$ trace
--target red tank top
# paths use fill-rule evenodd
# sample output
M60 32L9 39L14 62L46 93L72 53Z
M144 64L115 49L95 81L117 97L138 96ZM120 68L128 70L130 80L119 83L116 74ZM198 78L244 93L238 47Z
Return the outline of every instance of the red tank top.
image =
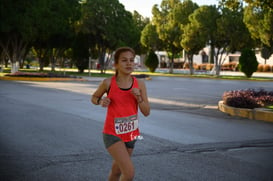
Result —
M131 93L131 88L138 88L138 83L137 79L133 76L133 83L130 89L123 90L119 88L116 82L116 76L112 76L111 82L110 89L108 93L108 97L111 101L110 105L108 106L106 118L104 126L103 133L113 135L119 137L122 141L127 142L134 140L140 135L138 125L138 104L136 99Z

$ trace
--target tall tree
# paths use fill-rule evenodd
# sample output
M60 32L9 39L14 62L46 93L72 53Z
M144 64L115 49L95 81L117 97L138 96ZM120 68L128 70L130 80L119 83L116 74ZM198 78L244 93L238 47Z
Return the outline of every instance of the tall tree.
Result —
M199 30L203 32L203 34L206 34L207 38L207 42L209 46L210 44L211 49L210 54L210 63L214 63L214 59L215 51L214 53L216 40L217 25L217 21L216 21L220 16L220 14L218 10L215 5L212 6L202 6L193 13L193 21L194 21L198 24L199 28Z
M156 30L156 26L151 23L150 23L145 26L146 27L142 30L141 35L141 44L149 50L154 50L152 51L160 50L164 47L162 45L163 43L161 39L160 40L158 34Z
M165 50L170 53L171 56L170 61L171 59L169 73L173 73L174 59L175 55L179 53L182 49L180 45L180 41L181 33L180 24L174 20L174 11L175 7L179 5L181 3L180 0L163 0L161 3L160 8L156 5L154 5L152 11L153 17L152 21L156 27L159 37L163 42L165 46Z
M224 60L228 55L229 53L242 50L244 48L253 48L255 44L254 43L254 42L251 38L250 34L243 21L243 8L234 9L230 9L225 7L222 7L220 16L216 21L217 24L216 29L216 33L215 46L216 50L215 55L215 67L216 75L219 76L220 74L221 66ZM226 57L223 57L225 53Z
M198 48L200 48L199 51L205 43L211 46L211 54L210 58L214 60L209 62L215 63L214 69L217 76L219 76L221 68L221 65L224 59L222 54L226 53L226 55L231 52L245 48L252 48L253 42L247 29L243 21L243 13L242 9L230 9L223 7L219 9L214 6L202 6L193 13L190 17L190 24L184 28L185 34L184 39L181 43L184 49L192 52L190 53L198 52ZM197 42L196 39L201 39Z
M136 31L135 35L137 40L138 38L138 42L135 47L131 47L134 48L135 52L138 54L143 54L147 52L141 43L141 33L143 29L144 29L146 25L150 23L150 22L149 18L145 18L136 11L133 12L133 17L134 27L136 27Z
M77 1L73 0L68 1L62 0L49 1L45 0L37 0L33 10L34 14L33 20L34 18L34 25L36 28L34 32L35 38L33 44L37 52L41 52L48 53L50 57L52 66L52 70L54 70L55 60L56 56L62 52L63 53L65 48L69 48L67 46L71 40L73 34L72 30L72 26L75 20L74 13L76 13L76 7L79 5ZM44 59L45 55L41 54L39 57L40 69L42 72L44 65Z
M198 8L198 5L190 0L186 0L182 2L179 0L163 0L159 9L157 5L154 6L152 11L153 15L154 15L152 20L154 25L156 26L156 29L160 39L162 40L164 45L165 45L165 49L171 57L170 58L171 62L170 63L170 71L168 72L172 73L173 71L174 57L181 52L183 48L180 43L183 33L183 28L188 22L189 24L189 20L188 18L190 14L192 14L194 10Z
M220 0L220 4L232 9L237 9L241 6L245 5L244 18L244 22L249 30L251 34L252 38L259 41L267 46L272 47L273 41L273 5L272 0Z
M270 58L273 52L273 48L271 46L271 48L265 45L262 45L261 52L261 57L264 58L264 64L266 64L268 58L269 59Z
M189 63L190 71L191 76L194 72L193 71L193 56L194 54L198 54L201 49L205 46L207 41L206 34L203 33L203 31L200 31L200 27L199 27L198 23L194 22L188 24L183 28L184 32L181 43L182 47L186 50ZM192 16L190 16L190 19L194 17Z
M245 0L245 2L252 6L261 7L263 9L273 9L273 4L272 0Z
M272 0L221 0L221 4L231 9L237 9L244 4L245 5L244 12L243 20L250 33L252 38L256 41L256 47L261 47L261 54L265 61L266 62L267 57L271 57L270 56L273 52L273 5Z
M90 37L97 46L93 47L98 53L99 57L99 61L101 69L101 73L104 73L105 69L105 61L106 53L111 54L113 50L119 46L127 45L128 46L135 47L139 40L140 39L135 37L136 31L131 13L125 10L124 5L120 4L118 0L89 0L82 4L83 11L83 15L81 21L81 31L90 35Z
M44 48L48 47L49 42L49 38L53 35L58 35L65 32L68 28L67 24L70 24L72 21L71 14L75 12L73 8L79 3L75 0L58 0L54 1L42 0L31 0L25 1L15 0L13 1L1 0L0 6L1 10L0 33L1 38L0 45L3 49L5 53L11 61L12 65L12 72L17 71L19 66L15 66L18 62L22 61L30 48L34 43L36 48L37 47L45 50L39 52L49 52Z
M263 8L257 7L253 5L250 5L245 8L244 17L244 21L251 34L253 38L260 41L264 44L269 47L273 47L273 8Z
M29 46L28 45L32 38L33 21L32 20L33 6L34 0L24 1L16 0L12 1L6 0L1 0L0 3L0 41L0 45L2 49L5 56L3 57L7 57L11 61L12 67L11 72L16 72L19 68L19 62L21 61L28 50Z
M261 8L264 9L273 9L273 5L272 0L220 0L220 4L224 4L226 6L230 8L236 8L241 5L243 4L244 1L247 5L248 5Z
M55 20L60 22L57 26L57 31L52 32L52 33L49 38L49 44L51 59L50 57L51 63L51 67L52 71L55 71L55 65L58 59L62 59L64 56L65 51L70 48L71 48L73 39L75 36L75 32L74 27L75 23L79 20L80 14L80 5L78 1L79 0L59 0L61 1L57 1L53 4L54 10L51 10L53 14L54 12L55 16L58 16L58 20ZM58 13L55 12L57 11Z

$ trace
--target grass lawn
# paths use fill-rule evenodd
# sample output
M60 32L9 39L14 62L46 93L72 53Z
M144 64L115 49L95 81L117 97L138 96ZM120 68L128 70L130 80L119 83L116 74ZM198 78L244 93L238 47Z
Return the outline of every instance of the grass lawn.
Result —
M155 76L159 76L180 77L200 78L215 79L220 79L239 80L243 80L264 81L273 81L273 79L268 77L255 77L247 78L244 76L240 76L222 75L217 77L214 75L200 74L188 75L190 74L174 73L173 74L162 72L157 72L153 73L145 71L141 71L135 70L133 74L143 74L151 76L151 77ZM107 70L106 73L102 74L101 75L100 70L91 70L90 73L86 69L84 73L80 73L75 69L70 69L66 68L68 69L56 69L55 73L53 74L66 75L76 76L79 77L83 76L100 77L109 77L115 74L114 70ZM36 72L43 73L52 73L50 68L46 67L45 66L45 70L41 72L36 69L20 69L20 72L31 72L38 73ZM5 70L1 73L0 71L0 77L4 76L8 73L10 73L10 69L3 69Z
M269 110L273 112L273 105L269 105L271 106L266 106L267 109L271 109Z

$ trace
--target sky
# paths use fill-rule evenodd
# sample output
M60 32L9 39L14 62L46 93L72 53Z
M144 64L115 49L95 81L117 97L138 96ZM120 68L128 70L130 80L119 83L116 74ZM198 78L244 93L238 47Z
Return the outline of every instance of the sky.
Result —
M151 11L154 4L156 4L160 5L162 0L120 0L118 1L124 5L126 10L133 12L135 10L143 16L146 17L151 17L152 15ZM218 1L216 0L191 0L194 2L198 4L199 6L204 5L209 5L218 4Z

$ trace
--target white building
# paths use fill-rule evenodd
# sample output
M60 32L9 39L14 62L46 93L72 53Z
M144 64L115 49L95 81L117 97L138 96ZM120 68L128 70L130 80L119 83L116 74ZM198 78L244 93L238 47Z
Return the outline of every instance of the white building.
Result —
M209 63L209 47L206 47L197 54L193 56L193 62L197 64ZM168 66L170 62L168 57L167 52L163 51L157 51L155 52L158 57L159 61L159 67L165 62ZM240 52L238 52L230 54L224 59L223 64L233 62L238 62L241 54ZM264 64L265 62L265 60L261 57L261 53L260 52L256 52L256 57L259 64ZM273 56L272 54L270 58L266 60L266 64L273 66ZM180 62L179 61L183 62L185 58L181 58L176 61ZM223 58L226 56L224 53Z

